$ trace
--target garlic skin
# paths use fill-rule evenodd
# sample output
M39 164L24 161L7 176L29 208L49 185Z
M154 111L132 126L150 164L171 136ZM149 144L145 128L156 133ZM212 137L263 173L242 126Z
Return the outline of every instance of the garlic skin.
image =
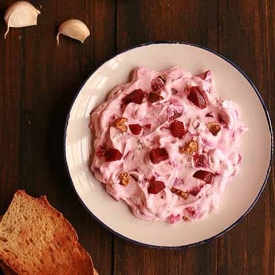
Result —
M90 36L90 32L87 26L81 21L77 19L71 19L66 21L65 21L60 25L57 36L56 37L58 47L59 45L59 38L60 34L62 34L71 38L78 40L82 43L84 43L85 39L89 36Z
M9 31L9 28L17 28L31 26L37 25L37 20L38 16L40 13L40 11L36 9L33 5L28 2L24 1L17 1L8 7L6 11L4 17L4 21L5 19L7 29L4 35L5 40Z

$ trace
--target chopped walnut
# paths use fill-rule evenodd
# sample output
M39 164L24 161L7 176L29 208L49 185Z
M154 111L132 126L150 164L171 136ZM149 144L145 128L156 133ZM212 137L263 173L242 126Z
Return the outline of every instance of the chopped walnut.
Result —
M160 100L163 100L164 98L162 96L157 93L150 92L149 96L148 97L149 101L152 103L156 102Z
M120 184L126 187L128 184L130 180L130 175L126 172L124 172L120 174Z
M211 133L215 136L218 134L221 129L221 126L220 125L215 123L216 122L209 122L208 124L207 122L207 127Z
M113 126L118 129L122 132L126 132L127 131L127 127L124 123L128 121L128 119L123 117L116 119L114 122Z
M172 187L171 190L171 192L185 199L187 199L189 195L190 194L179 189Z
M186 216L184 216L182 217L184 221L190 221L190 218Z
M195 141L190 141L190 142L186 144L183 148L180 149L180 152L183 153L190 155L191 155L198 150L198 143Z

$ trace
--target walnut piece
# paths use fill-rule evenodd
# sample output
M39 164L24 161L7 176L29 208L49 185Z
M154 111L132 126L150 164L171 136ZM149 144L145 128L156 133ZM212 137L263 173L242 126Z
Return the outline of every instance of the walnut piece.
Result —
M158 93L150 92L150 93L148 97L149 101L152 103L156 102L160 100L161 100L165 99L160 95Z
M126 172L124 172L120 174L120 184L126 187L126 185L127 187L130 180L130 175Z
M118 129L122 132L126 132L127 131L127 127L124 123L128 121L128 119L123 117L116 119L114 122L113 126Z
M179 189L172 187L171 190L171 192L185 199L187 199L189 195L190 194Z
M183 220L186 221L190 221L190 218L186 216L183 216Z
M207 127L211 133L215 136L220 132L221 128L221 127L220 125L215 123L216 122L209 122L208 124L207 122Z
M180 149L180 152L183 153L190 155L191 155L198 150L198 143L195 141L190 141L190 142L186 144L183 148Z

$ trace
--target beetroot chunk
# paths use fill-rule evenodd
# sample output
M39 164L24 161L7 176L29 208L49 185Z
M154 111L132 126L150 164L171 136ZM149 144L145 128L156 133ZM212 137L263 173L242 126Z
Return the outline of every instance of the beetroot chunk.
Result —
M196 171L193 175L193 177L201 180L205 181L205 182L210 184L212 182L213 174L213 173L207 171L201 170Z
M195 188L190 191L189 190L189 194L194 195L192 196L196 196L201 190L201 187L197 187Z
M181 138L185 135L185 131L184 124L182 122L175 120L171 123L170 128L171 134L175 137Z
M157 181L154 179L150 181L148 189L148 193L153 194L157 194L162 191L165 187L164 182L160 181Z
M169 156L165 148L157 148L152 150L151 150L150 154L150 158L153 164L156 164L169 158Z
M112 148L108 149L105 153L106 162L107 161L116 161L121 159L122 157L122 155L120 151L116 149Z
M207 159L205 155L201 154L195 154L194 156L193 154L193 159L194 167L207 167Z
M135 90L126 96L124 97L123 102L123 103L128 104L132 102L137 104L141 104L144 97L144 93L142 89L137 89Z
M138 124L130 124L129 127L131 132L135 135L139 135L142 129L142 128L143 127Z
M203 93L198 86L194 86L190 88L189 93L187 97L192 103L198 107L198 108L203 109L206 107L206 101Z

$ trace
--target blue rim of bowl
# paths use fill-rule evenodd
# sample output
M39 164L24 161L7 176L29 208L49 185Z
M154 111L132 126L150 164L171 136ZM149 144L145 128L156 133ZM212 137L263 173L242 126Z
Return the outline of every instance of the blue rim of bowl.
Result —
M273 133L271 121L266 104L264 102L258 90L254 84L250 79L238 66L228 59L222 55L206 47L191 43L171 41L157 41L155 42L150 42L137 45L123 50L114 55L102 64L95 68L86 80L79 89L74 98L69 109L65 124L63 139L63 150L66 169L68 175L72 186L77 196L81 203L88 212L95 220L112 233L117 236L123 239L139 245L152 248L167 249L178 249L187 248L203 244L208 242L221 236L236 226L251 210L254 206L258 200L264 189L268 180L270 172L272 165L274 146L273 139ZM202 49L211 53L221 58L230 64L242 74L252 87L259 99L265 112L265 113L269 128L271 141L270 156L270 160L269 164L263 184L259 192L254 201L244 214L236 221L227 228L215 235L211 237L201 241L190 244L178 246L161 246L144 243L137 241L120 234L105 224L91 212L85 204L77 192L72 179L70 173L66 157L66 145L67 129L70 117L71 110L75 102L75 101L83 87L90 77L101 67L105 65L109 61L119 55L132 50L138 48L146 46L154 45L157 44L173 44L186 45Z

